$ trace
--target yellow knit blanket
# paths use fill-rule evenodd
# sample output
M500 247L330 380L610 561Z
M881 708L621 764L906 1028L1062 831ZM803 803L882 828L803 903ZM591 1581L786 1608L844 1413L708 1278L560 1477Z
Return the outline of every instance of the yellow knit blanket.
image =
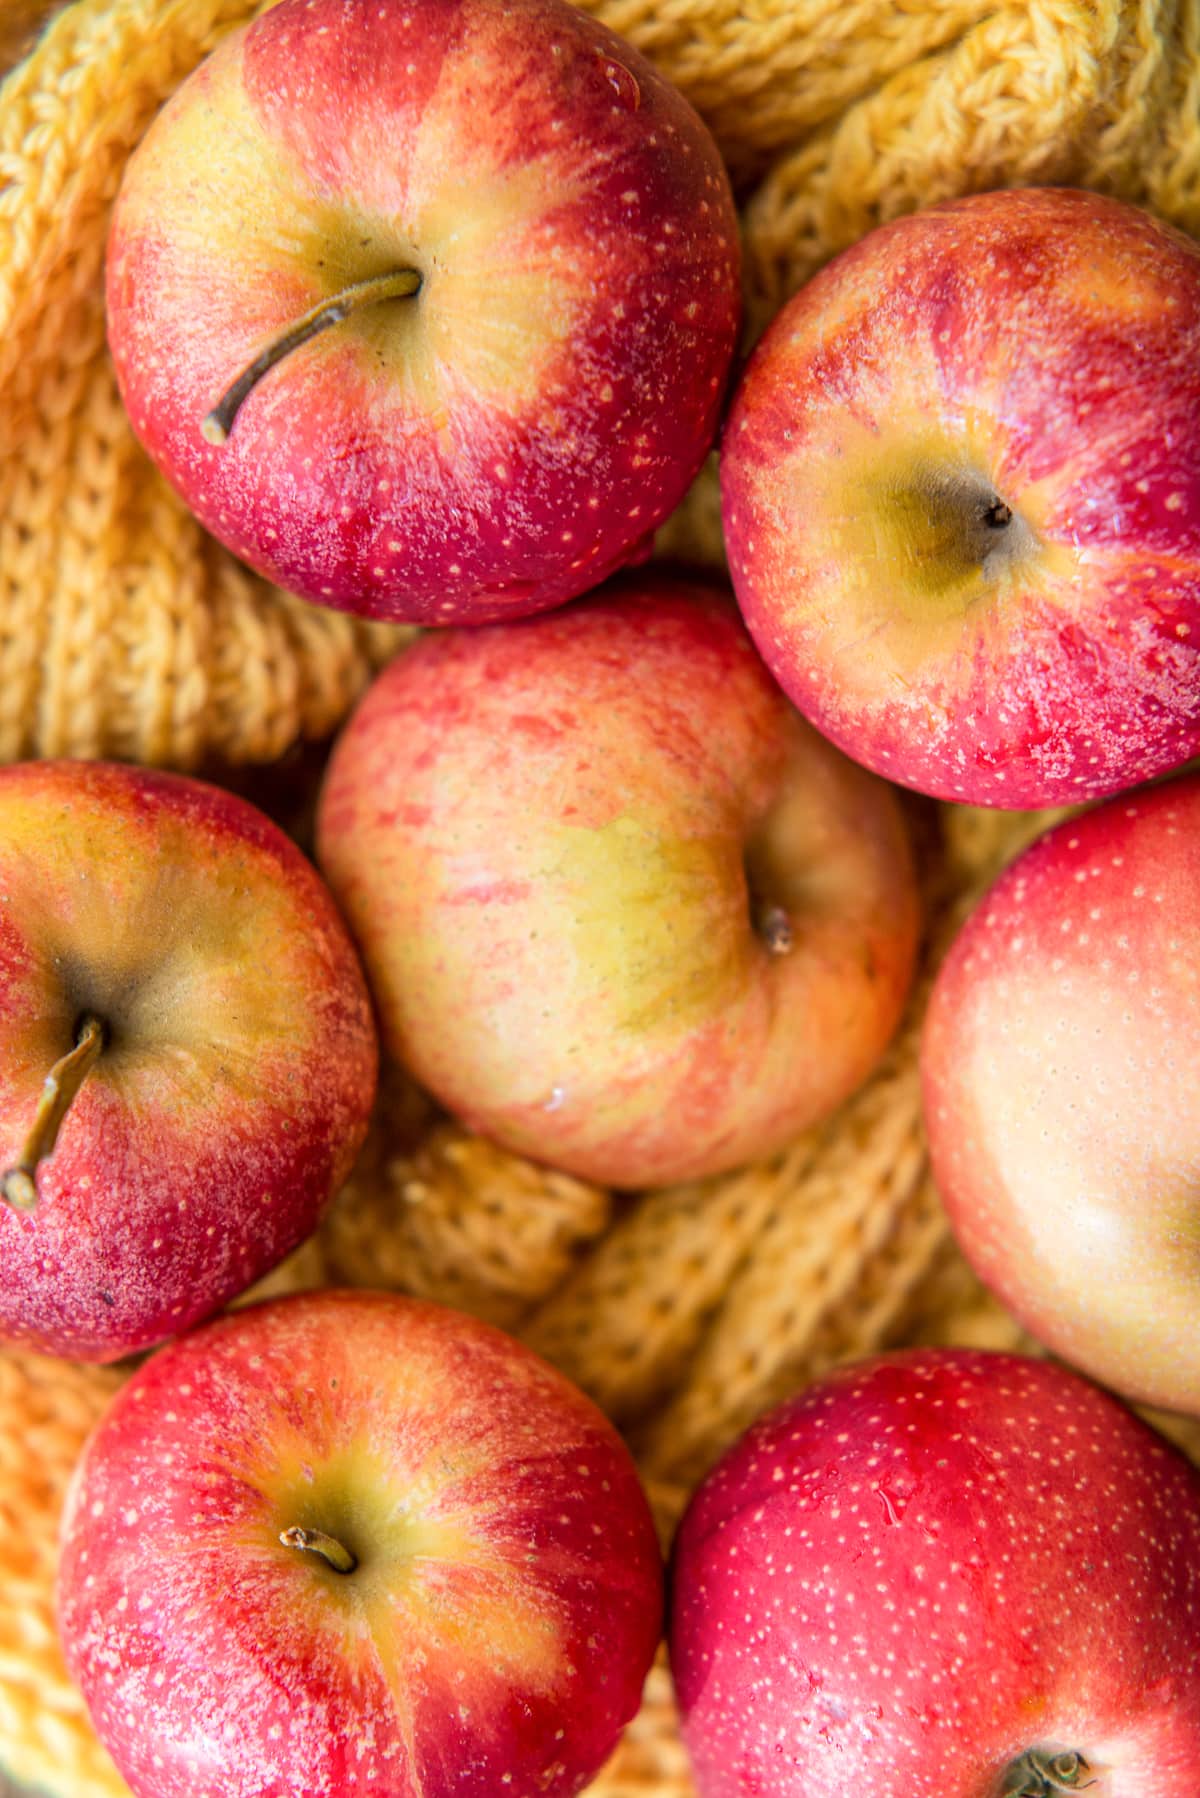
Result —
M312 609L255 579L202 534L150 467L123 418L104 344L102 269L107 218L126 157L162 101L221 36L256 10L252 0L74 0L0 88L0 760L47 754L110 755L181 766L276 760L295 742L329 733L399 634ZM743 1174L629 1201L536 1168L431 1117L398 1076L388 1082L364 1161L317 1239L273 1279L275 1288L327 1280L390 1284L467 1307L515 1329L587 1388L629 1435L667 1533L691 1485L756 1411L829 1364L904 1340L1021 1344L1016 1327L981 1292L955 1251L924 1161L914 1062L922 995L878 1076L830 1125ZM743 206L750 327L756 330L823 260L883 219L954 193L1026 182L1087 184L1147 204L1185 228L1200 230L1200 0L584 0L685 90L716 132ZM124 1792L65 1677L53 1630L51 1600L58 1508L81 1440L121 1375L0 1355L0 1766L67 1798ZM975 889L1039 822L916 805L933 927L925 974ZM643 1713L594 1791L602 1798L679 1798L691 1791L661 1666L652 1676ZM719 529L711 469L663 534L664 546L719 561ZM37 0L0 0L0 64L15 55L44 7Z

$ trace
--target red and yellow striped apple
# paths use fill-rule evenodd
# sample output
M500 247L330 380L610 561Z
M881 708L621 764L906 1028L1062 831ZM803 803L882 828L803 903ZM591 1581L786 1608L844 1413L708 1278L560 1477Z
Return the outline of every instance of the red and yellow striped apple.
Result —
M430 636L396 660L372 686L334 750L318 810L318 857L361 948L388 1045L451 1110L506 1145L584 1176L626 1187L653 1184L719 1171L771 1150L830 1111L866 1077L897 1025L912 971L919 915L907 836L892 791L838 754L794 712L767 674L726 595L691 580L629 575L587 601L539 619Z
M1107 795L1174 768L1200 751L1200 247L1140 210L1083 190L1027 190L971 196L880 227L836 259L796 296L766 332L733 402L722 454L723 509L733 582L750 629L770 668L802 711L849 754L892 779L945 799L1034 808Z
M0 1339L80 1359L109 1360L141 1350L207 1316L264 1274L310 1233L348 1171L365 1131L374 1093L377 1049L368 995L353 946L321 879L295 846L252 805L220 789L182 777L104 763L41 762L0 769L0 1108Z
M196 1331L152 1357L120 1394L87 1448L67 1501L59 1579L59 1619L66 1654L102 1738L138 1798L571 1798L601 1766L636 1707L662 1628L662 1566L652 1521L629 1454L600 1411L562 1376L519 1344L474 1319L393 1295L327 1290L248 1309Z
M961 1245L978 1272L1033 1333L1064 1358L1124 1393L1164 1407L1200 1413L1200 1330L1197 1326L1197 1247L1200 1242L1200 1116L1192 1090L1200 1049L1200 778L1191 775L1114 800L1047 833L1004 874L962 929L934 985L921 1048L924 1105L933 1169Z
M739 321L738 232L728 180L713 139L686 100L614 33L561 0L283 0L221 45L172 98L130 161L115 211L108 261L108 331L124 400L145 447L210 531L275 582L333 607L417 622L477 621L547 608L582 592L634 557L689 484L713 438Z
M959 1350L913 1350L837 1370L761 1420L733 1447L694 1497L676 1540L670 1650L685 1735L702 1798L1089 1798L1181 1798L1200 1784L1200 1473L1116 1400L1069 1371L1034 1359Z

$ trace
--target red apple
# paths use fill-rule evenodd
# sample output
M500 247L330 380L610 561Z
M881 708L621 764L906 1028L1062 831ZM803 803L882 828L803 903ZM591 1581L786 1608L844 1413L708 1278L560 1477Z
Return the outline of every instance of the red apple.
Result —
M676 1541L670 1647L686 1742L702 1798L848 1798L1053 1798L1086 1790L1090 1798L1177 1798L1200 1789L1200 1477L1178 1452L1112 1398L1065 1369L1019 1357L921 1349L842 1369L767 1416L733 1448L693 1499Z
M209 1325L155 1355L117 1398L88 1447L67 1501L59 1582L61 1639L98 1731L137 1798L569 1798L597 1771L635 1710L661 1630L661 1562L650 1514L627 1450L600 1412L560 1374L498 1330L463 1315L393 1295L328 1290L252 1308Z
M86 1360L110 1360L144 1348L212 1313L276 1264L309 1233L347 1173L364 1135L375 1089L376 1047L368 997L352 944L320 877L282 833L247 802L198 781L116 765L44 761L0 769L0 1170L4 1170L0 1208L0 1339Z
M472 622L547 608L583 591L635 556L686 489L712 440L739 321L738 234L728 181L714 142L690 105L627 44L561 0L285 0L223 43L174 96L130 161L113 220L108 269L109 336L125 402L144 445L209 530L270 579L327 605L393 619Z
M1165 1407L1200 1413L1200 1347L1196 1247L1200 1237L1200 1117L1193 1079L1200 1056L1200 778L1190 776L1107 804L1050 832L1009 868L961 931L935 984L920 1051L932 1166L963 1249L982 1277L1038 1337L1066 1359L1127 1394Z
M1200 248L1136 208L1084 191L1032 190L987 194L952 202L878 228L823 270L780 314L758 347L732 406L722 457L723 511L732 575L746 619L764 657L796 705L849 754L892 779L946 799L1035 808L1108 794L1176 767L1200 749Z
M911 976L919 916L907 840L892 792L839 755L800 719L769 678L726 596L694 582L645 575L550 617L426 638L378 678L335 748L318 810L318 856L363 952L385 1035L395 1053L449 1109L505 1145L597 1181L635 1187L714 1173L771 1150L829 1111L864 1079L895 1029Z

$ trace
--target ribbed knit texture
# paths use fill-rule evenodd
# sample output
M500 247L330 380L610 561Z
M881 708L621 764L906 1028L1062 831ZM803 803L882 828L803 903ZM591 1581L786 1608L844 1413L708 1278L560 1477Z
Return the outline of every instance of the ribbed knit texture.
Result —
M521 1334L593 1394L630 1438L667 1538L692 1485L756 1412L833 1363L908 1340L1032 1347L979 1287L956 1252L926 1167L914 1059L923 999L935 959L981 884L1045 820L914 805L931 919L924 974L903 1033L874 1079L832 1122L768 1161L730 1177L629 1200L535 1167L436 1119L393 1071L360 1166L317 1239L271 1280L274 1290L326 1281L391 1285L473 1310ZM107 218L126 157L162 101L219 38L256 9L245 0L75 0L0 89L0 757L110 754L177 766L274 760L299 740L327 735L401 636L311 608L252 577L201 532L151 468L124 421L104 343L102 268ZM587 0L688 93L716 132L743 204L751 336L822 261L882 220L951 194L1034 181L1090 185L1146 204L1186 228L1200 232L1200 0ZM51 1616L55 1529L71 1466L119 1375L11 1354L0 1358L0 1766L65 1798L124 1792L62 1668ZM594 1792L602 1798L686 1798L690 1787L662 1665L652 1675L643 1712ZM719 562L719 522L711 467L663 534L664 546ZM25 0L3 0L0 61L17 53L40 10ZM1197 1431L1168 1425L1193 1450Z

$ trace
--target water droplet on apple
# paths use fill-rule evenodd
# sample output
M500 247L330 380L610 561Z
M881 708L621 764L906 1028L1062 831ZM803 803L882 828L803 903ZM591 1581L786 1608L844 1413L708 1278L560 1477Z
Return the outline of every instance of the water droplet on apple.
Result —
M635 111L640 107L641 95L639 85L633 74L621 64L607 55L600 54L600 66L605 77L614 91L620 103L629 111Z

